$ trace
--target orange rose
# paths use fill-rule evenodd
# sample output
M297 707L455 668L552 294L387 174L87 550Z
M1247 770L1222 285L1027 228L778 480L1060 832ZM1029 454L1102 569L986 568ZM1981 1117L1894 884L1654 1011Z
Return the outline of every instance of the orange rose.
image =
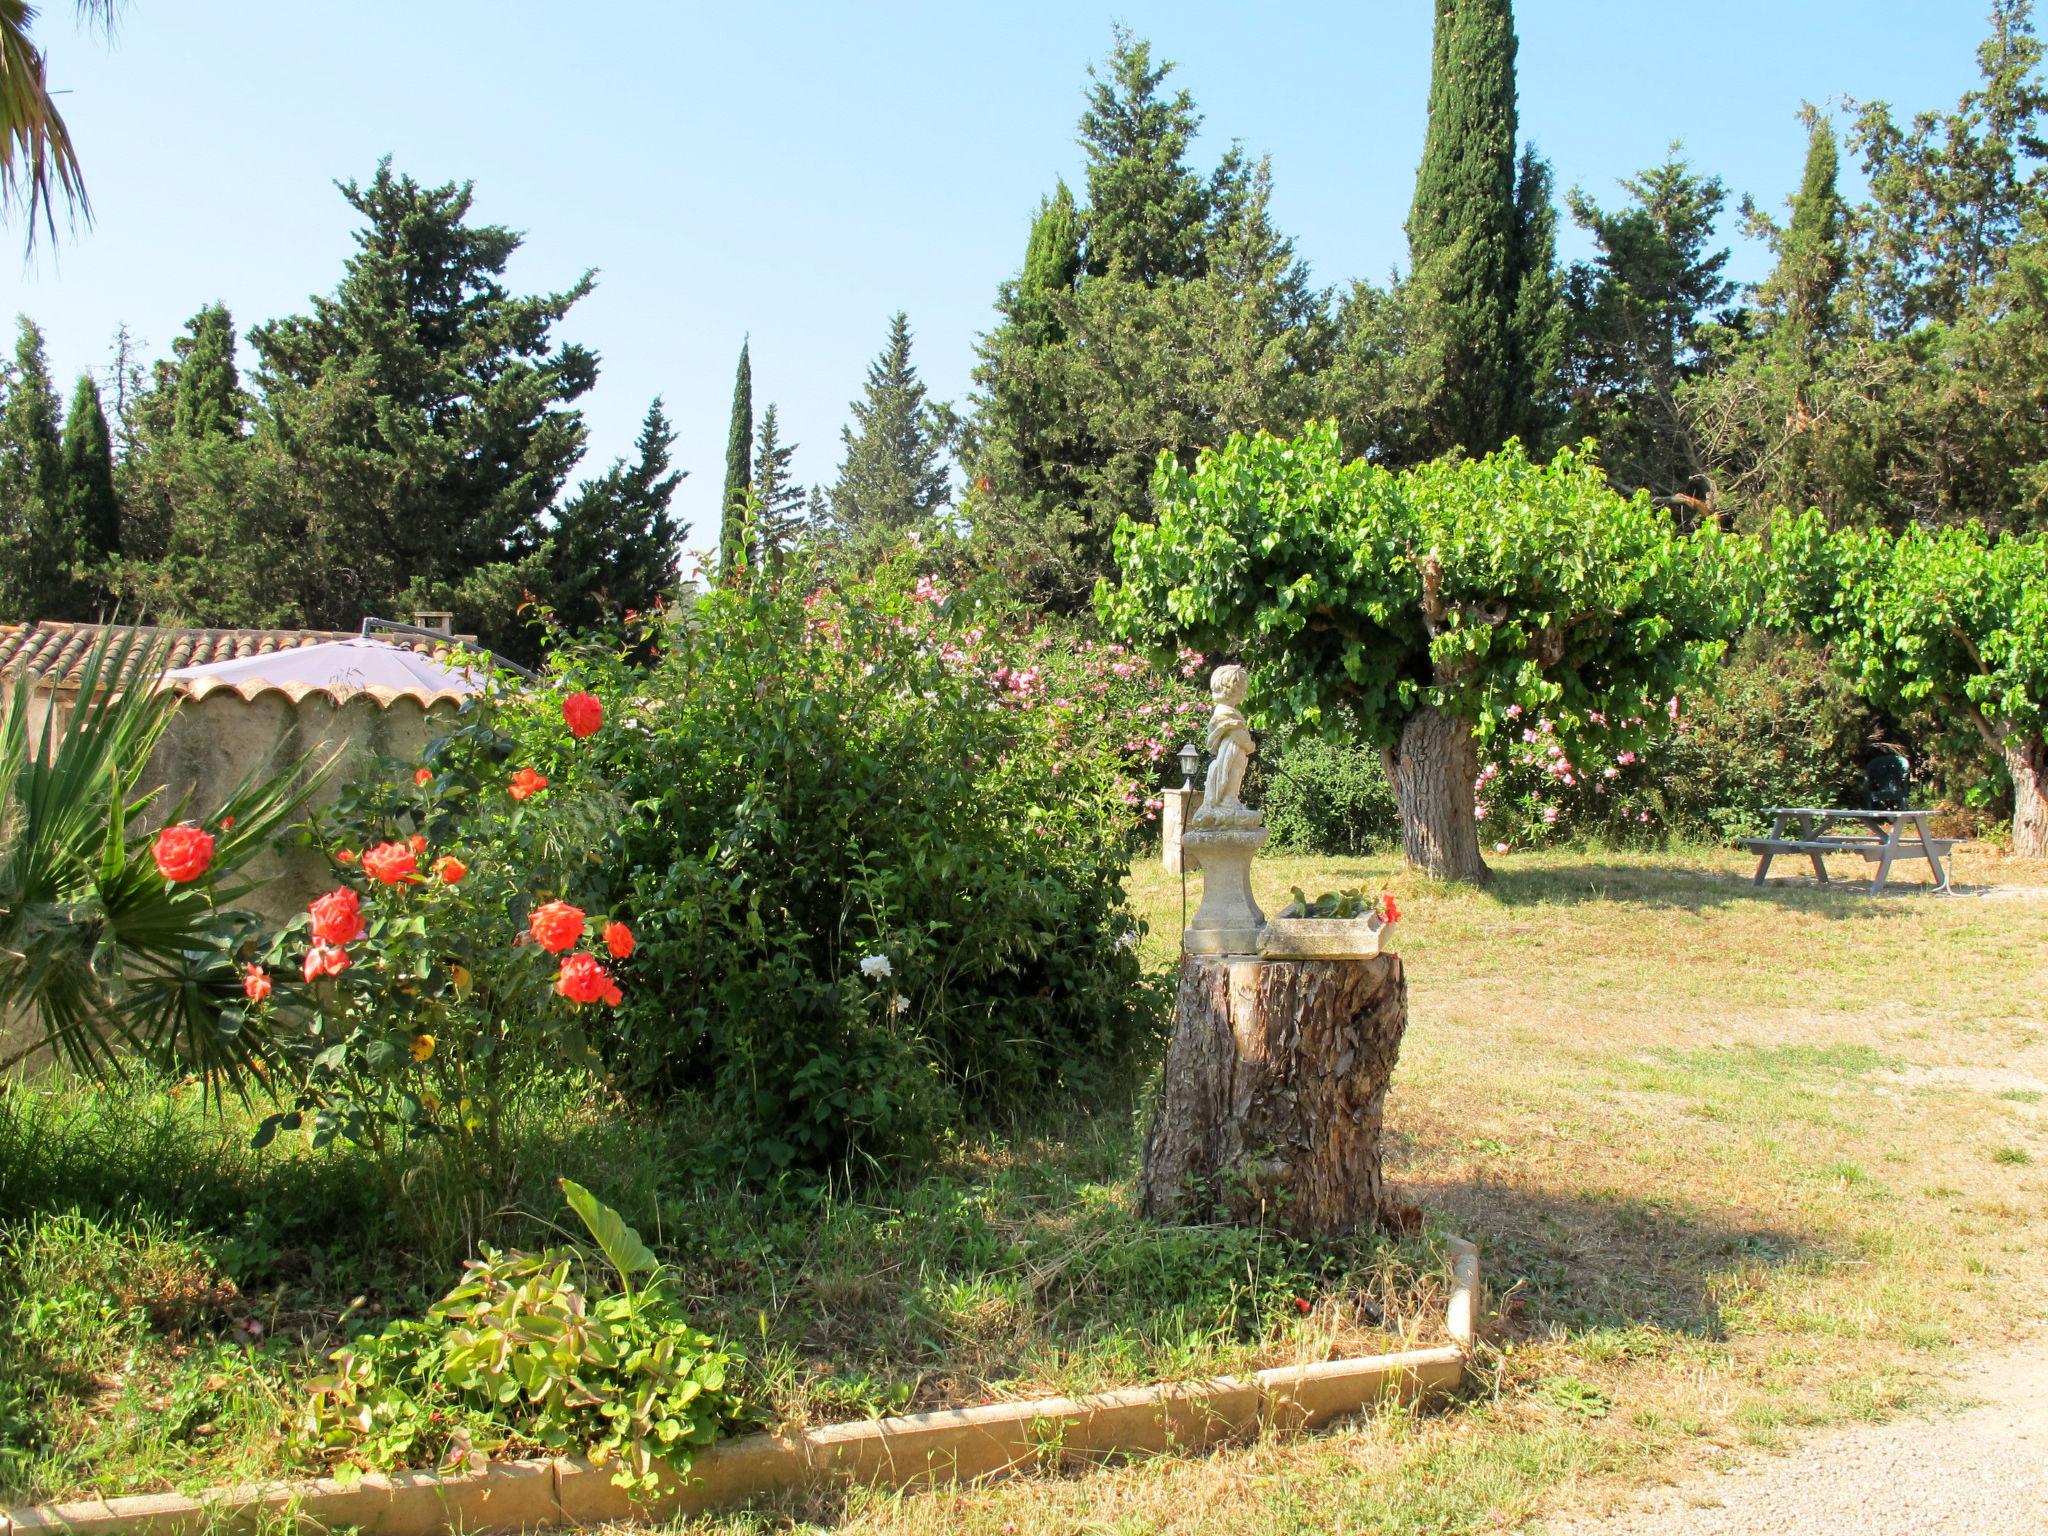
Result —
M623 1002L623 995L617 984L613 982L607 988L603 996L603 1000L609 1007L617 1007Z
M614 990L612 979L601 964L592 955L577 953L564 958L556 983L556 989L560 995L577 1004L588 1004L604 999L609 991Z
M393 885L416 878L417 864L415 851L404 843L388 842L366 850L362 855L362 868L382 884Z
M408 839L408 845L416 855L425 851L427 846L427 839L421 834L416 833Z
M452 856L443 856L433 865L433 871L437 877L445 883L453 885L460 882L468 872L465 863Z
M354 862L357 856L355 852L345 848L336 851L335 856L338 862L347 863Z
M164 877L174 883L190 882L205 874L211 863L215 847L215 837L196 825L187 823L163 828L157 835L152 848L154 862Z
M348 968L351 962L346 950L334 945L316 944L306 954L303 969L304 980L309 984L322 977L337 975Z
M415 785L424 785L432 780L433 775L432 770L426 767L422 767L415 771L414 779Z
M547 787L549 782L547 777L530 768L522 768L514 774L508 788L508 792L515 801L523 801L538 791Z
M561 707L564 720L572 736L580 740L592 734L602 727L603 719L603 706L597 697L587 692L578 692L565 698Z
M245 967L243 989L246 997L252 1002L260 1002L269 997L273 989L271 979L263 968L254 964L250 964Z
M627 925L621 921L613 920L606 923L603 933L603 940L610 954L617 959L627 958L633 953L636 946L635 936Z
M534 910L530 917L529 929L534 939L550 954L558 954L571 948L583 937L586 927L586 914L580 909L558 900Z
M360 913L360 898L355 889L344 887L328 893L310 904L311 934L316 944L331 946L344 945L362 937L365 929Z

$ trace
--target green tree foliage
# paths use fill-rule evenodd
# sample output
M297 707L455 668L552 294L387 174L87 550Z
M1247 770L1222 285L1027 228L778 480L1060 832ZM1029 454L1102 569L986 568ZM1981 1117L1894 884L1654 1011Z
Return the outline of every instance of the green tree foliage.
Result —
M187 332L174 343L176 366L173 399L173 429L179 437L240 436L247 412L235 357L236 339L232 316L225 305L217 303L200 311L188 324Z
M868 370L863 397L850 405L853 422L841 431L845 455L830 497L829 528L839 539L856 548L871 538L927 527L952 498L945 449L954 427L949 410L930 401L911 360L911 335L906 313L899 311L891 318L888 342Z
M677 585L682 547L681 529L670 508L675 490L687 472L673 469L671 454L676 437L658 398L650 404L635 445L636 458L617 460L606 472L586 483L562 506L549 542L550 592L557 620L570 629L580 629L652 607Z
M112 439L97 385L89 373L78 379L66 418L62 442L63 481L68 504L66 518L80 540L84 560L99 568L120 552L121 508L115 484Z
M722 580L731 577L745 565L747 505L755 482L753 459L754 430L750 346L744 340L735 373L726 455L726 469L721 505L719 573Z
M80 557L79 532L67 493L61 425L61 407L49 373L41 331L24 316L19 320L13 361L0 374L0 540L0 618L70 617L75 595L73 572Z
M1606 211L1581 191L1567 199L1574 221L1594 238L1596 255L1569 273L1571 437L1596 437L1610 478L1624 494L1643 487L1659 500L1698 503L1710 488L1680 400L1685 386L1704 372L1711 360L1706 344L1710 328L1724 323L1737 286L1724 274L1730 251L1715 242L1715 224L1727 195L1719 179L1696 173L1674 148L1664 162L1622 182L1631 203L1620 211Z
M976 375L977 415L968 437L969 515L983 559L1012 572L1057 607L1078 604L1110 564L1110 533L1120 518L1148 518L1151 465L1162 450L1185 460L1237 429L1296 430L1315 405L1315 381L1332 341L1325 298L1270 218L1271 170L1232 147L1206 181L1186 161L1200 119L1187 92L1165 89L1171 65L1154 61L1149 45L1120 30L1106 67L1095 72L1081 126L1089 204L1075 209L1064 187L1040 207L1022 276L1001 290L1001 323L983 341Z
M795 481L790 471L797 443L782 444L776 406L771 402L763 413L754 452L754 480L750 507L761 569L778 572L804 532L807 519L807 495L804 487Z
M1162 456L1157 477L1158 525L1125 524L1116 535L1122 585L1098 589L1098 608L1115 629L1156 645L1179 644L1238 656L1252 669L1252 707L1270 724L1365 741L1386 753L1410 861L1438 876L1484 880L1472 812L1479 740L1517 713L1542 710L1570 737L1630 718L1661 718L1664 700L1704 677L1748 609L1745 552L1711 526L1687 537L1645 496L1619 498L1589 460L1566 450L1543 468L1512 446L1482 460L1446 460L1401 473L1343 456L1335 427L1320 423L1295 440L1234 435L1222 449L1203 452L1193 472Z
M588 275L562 293L518 297L501 280L521 237L506 227L471 223L471 185L422 186L385 162L368 184L344 183L341 193L365 221L336 292L313 300L312 312L253 329L265 413L265 448L290 467L292 516L313 555L320 583L299 593L298 607L313 623L345 625L410 587L447 589L460 621L496 639L509 633L513 617L477 606L473 595L490 590L489 571L531 561L544 537L543 519L583 450L585 425L572 404L595 383L597 358L579 345L554 343L551 330L592 285Z
M1550 167L1529 147L1517 155L1516 44L1510 0L1437 0L1428 128L1408 224L1409 274L1385 289L1365 280L1354 284L1340 311L1337 356L1322 386L1323 410L1344 424L1347 447L1389 466L1416 464L1455 450L1482 455L1515 436L1540 453L1551 447L1562 413L1557 370L1564 339L1564 312L1555 256L1555 214Z
M1845 529L1830 535L1820 514L1780 517L1771 533L1771 592L1777 619L1801 624L1824 641L1867 700L1895 715L1918 714L1946 735L1945 746L2000 769L2011 784L2014 807L2014 851L2028 857L2048 857L2048 546L2040 536L1991 535L1976 526Z

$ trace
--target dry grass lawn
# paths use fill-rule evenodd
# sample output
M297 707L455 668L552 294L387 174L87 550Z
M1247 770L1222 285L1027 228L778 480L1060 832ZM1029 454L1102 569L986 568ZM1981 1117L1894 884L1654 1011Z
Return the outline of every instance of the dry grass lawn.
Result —
M1496 1330L1482 1385L1444 1412L1384 1414L1331 1434L923 1495L866 1495L732 1518L704 1528L730 1532L815 1524L878 1536L1175 1532L1488 1532L1538 1528L1545 1513L1600 1506L1639 1481L1666 1478L1745 1446L1778 1446L1812 1425L1882 1416L1939 1395L1943 1362L2031 1330L2048 1306L2048 870L1964 848L1950 898L1914 892L1910 874L1883 898L1788 881L1759 892L1735 855L1565 853L1506 857L1487 893L1429 886L1389 859L1264 861L1260 897L1276 910L1289 888L1390 887L1401 901L1412 1018L1388 1113L1390 1169L1406 1198L1482 1245ZM1152 866L1136 893L1153 920L1147 955L1172 963L1181 885Z

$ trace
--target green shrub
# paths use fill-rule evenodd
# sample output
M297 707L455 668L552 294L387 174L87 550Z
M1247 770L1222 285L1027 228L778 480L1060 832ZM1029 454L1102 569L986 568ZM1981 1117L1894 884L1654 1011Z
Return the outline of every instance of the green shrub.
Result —
M461 730L429 751L435 782L502 784L516 765L548 778L535 803L604 808L550 845L505 846L504 818L479 813L428 826L430 839L479 869L497 860L522 870L531 886L591 910L629 914L639 945L616 969L624 996L597 1044L623 1085L656 1102L682 1092L703 1096L720 1131L703 1155L763 1172L901 1152L968 1115L1007 1115L1053 1092L1094 1092L1155 1034L1161 1005L1136 960L1137 921L1124 899L1135 791L1123 757L1087 725L1096 702L1017 686L984 632L935 585L814 591L795 577L711 591L683 612L640 619L622 643L557 648L551 687L481 699ZM577 740L563 729L562 698L572 688L603 700L603 727Z
M1355 856L1399 847L1401 836L1399 813L1379 750L1362 744L1334 744L1313 736L1263 742L1259 760L1261 783L1252 793L1261 805L1274 851Z

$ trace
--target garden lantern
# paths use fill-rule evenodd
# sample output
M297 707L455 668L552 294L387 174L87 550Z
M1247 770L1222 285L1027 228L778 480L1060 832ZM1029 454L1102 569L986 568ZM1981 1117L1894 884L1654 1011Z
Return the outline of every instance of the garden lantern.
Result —
M1183 745L1176 754L1184 779L1183 789L1191 791L1195 789L1195 776L1200 766L1201 750L1196 744L1190 742Z

